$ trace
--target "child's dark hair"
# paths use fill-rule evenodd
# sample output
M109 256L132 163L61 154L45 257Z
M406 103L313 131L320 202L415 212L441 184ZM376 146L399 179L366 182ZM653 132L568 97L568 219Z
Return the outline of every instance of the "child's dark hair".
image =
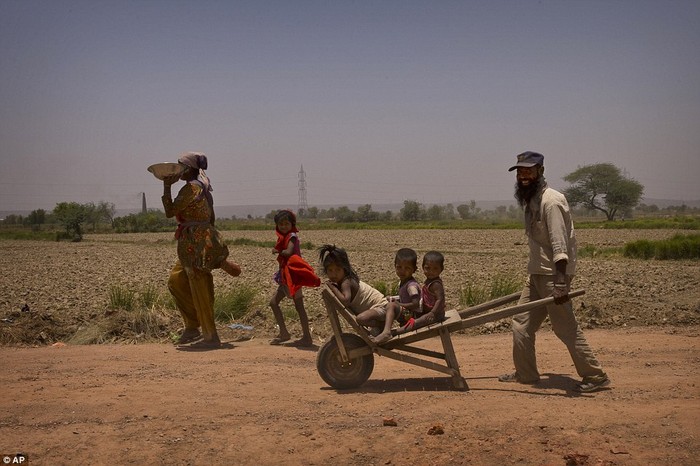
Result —
M407 248L401 248L396 252L395 259L395 264L399 262L411 262L414 268L417 268L417 253L413 249Z
M422 264L425 265L426 262L433 262L438 263L444 271L444 256L440 252L436 251L430 251L426 252L423 258Z
M280 210L276 213L274 217L274 221L276 225L281 221L286 218L290 222L292 226L296 226L296 217L294 213L292 211L284 209L285 210Z
M331 264L336 264L344 270L346 276L359 281L359 277L350 264L348 256L345 250L334 245L325 244L319 250L319 259L325 274L326 268Z

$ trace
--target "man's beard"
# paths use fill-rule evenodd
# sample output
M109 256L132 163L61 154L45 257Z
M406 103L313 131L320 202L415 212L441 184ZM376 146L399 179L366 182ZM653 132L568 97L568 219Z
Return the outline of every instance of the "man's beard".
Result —
M530 184L526 186L521 185L519 182L516 182L515 187L515 191L514 196L518 203L522 207L526 207L529 202L537 193L541 185L543 179L541 176L537 178L536 182Z

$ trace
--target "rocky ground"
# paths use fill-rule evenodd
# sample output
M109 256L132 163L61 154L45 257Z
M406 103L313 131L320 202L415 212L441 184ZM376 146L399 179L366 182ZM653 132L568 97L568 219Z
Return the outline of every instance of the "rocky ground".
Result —
M375 369L368 382L358 389L334 391L321 380L315 366L316 350L331 333L316 289L304 292L317 346L310 351L266 345L276 330L266 303L274 288L271 278L277 264L267 247L233 246L231 257L242 265L244 274L236 280L217 270L214 281L218 292L244 285L260 290L255 305L240 321L254 330L220 329L226 348L207 352L181 352L168 343L168 335L181 325L172 309L155 313L164 327L156 341L130 328L128 312L109 308L109 290L116 285L140 291L151 287L167 297L166 279L176 253L170 234L88 235L82 243L0 241L0 334L1 342L0 455L26 453L30 464L375 464L622 464L697 464L700 451L699 404L700 264L696 261L670 262L629 260L618 256L581 259L575 286L587 292L575 301L576 312L596 353L613 380L612 388L588 396L572 392L576 375L565 349L546 327L537 340L542 381L536 386L501 384L494 377L511 369L508 320L453 335L457 356L471 390L455 393L441 374L375 355ZM316 247L329 242L346 248L363 281L394 282L393 253L400 247L441 250L446 255L445 283L450 307L459 307L459 291L470 283L485 287L499 274L524 278L526 247L522 231L302 231L302 239ZM580 230L579 246L616 247L634 239L670 237L673 230L636 231ZM76 337L108 328L117 331L102 338L117 344L83 346L74 344ZM272 241L272 232L225 232L226 238ZM430 349L439 349L435 338L424 343ZM303 251L312 263L313 251Z

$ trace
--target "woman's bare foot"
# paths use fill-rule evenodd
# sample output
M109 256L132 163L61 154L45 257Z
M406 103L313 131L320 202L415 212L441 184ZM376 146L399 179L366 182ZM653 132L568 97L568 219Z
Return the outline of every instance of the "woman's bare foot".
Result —
M375 337L371 337L373 342L376 344L382 344L387 342L392 339L392 335L391 332L384 331Z
M289 346L298 347L309 347L314 346L313 339L310 337L304 337L302 338L297 340L289 344Z
M285 333L287 334L280 334L272 339L269 344L272 345L280 345L285 342L290 340L291 336L289 333Z
M201 332L197 329L185 329L177 341L177 344L185 344L190 343L197 340L201 338Z
M221 269L228 273L230 275L234 277L238 277L241 273L241 269L239 265L233 262L226 260L224 260L221 264Z

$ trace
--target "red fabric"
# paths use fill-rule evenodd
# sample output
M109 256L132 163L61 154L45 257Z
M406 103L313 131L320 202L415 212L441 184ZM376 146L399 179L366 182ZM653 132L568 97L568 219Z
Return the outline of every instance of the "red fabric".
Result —
M301 256L295 254L289 257L285 257L278 253L277 259L280 265L281 283L287 286L291 297L303 286L310 287L316 287L320 286L321 280L316 274L312 266L305 261ZM293 227L287 235L282 235L277 229L276 232L278 239L274 249L279 252L284 251L288 246L292 233L298 232L297 227Z
M275 231L278 239L274 248L279 252L280 252L286 249L292 233L298 233L298 230L296 226L296 216L292 211L288 210L281 210L280 212L287 212L291 219L291 228L289 232L285 235L280 232L276 226Z
M281 271L282 282L288 287L290 295L293 297L298 290L303 286L310 287L317 287L321 285L321 280L316 274L312 266L305 261L301 256L295 255L289 257Z
M277 236L277 241L274 247L274 249L280 252L286 249L291 238L291 233L296 233L299 231L294 225L289 232L284 236L279 230L275 229L275 232ZM281 259L278 257L278 261Z

